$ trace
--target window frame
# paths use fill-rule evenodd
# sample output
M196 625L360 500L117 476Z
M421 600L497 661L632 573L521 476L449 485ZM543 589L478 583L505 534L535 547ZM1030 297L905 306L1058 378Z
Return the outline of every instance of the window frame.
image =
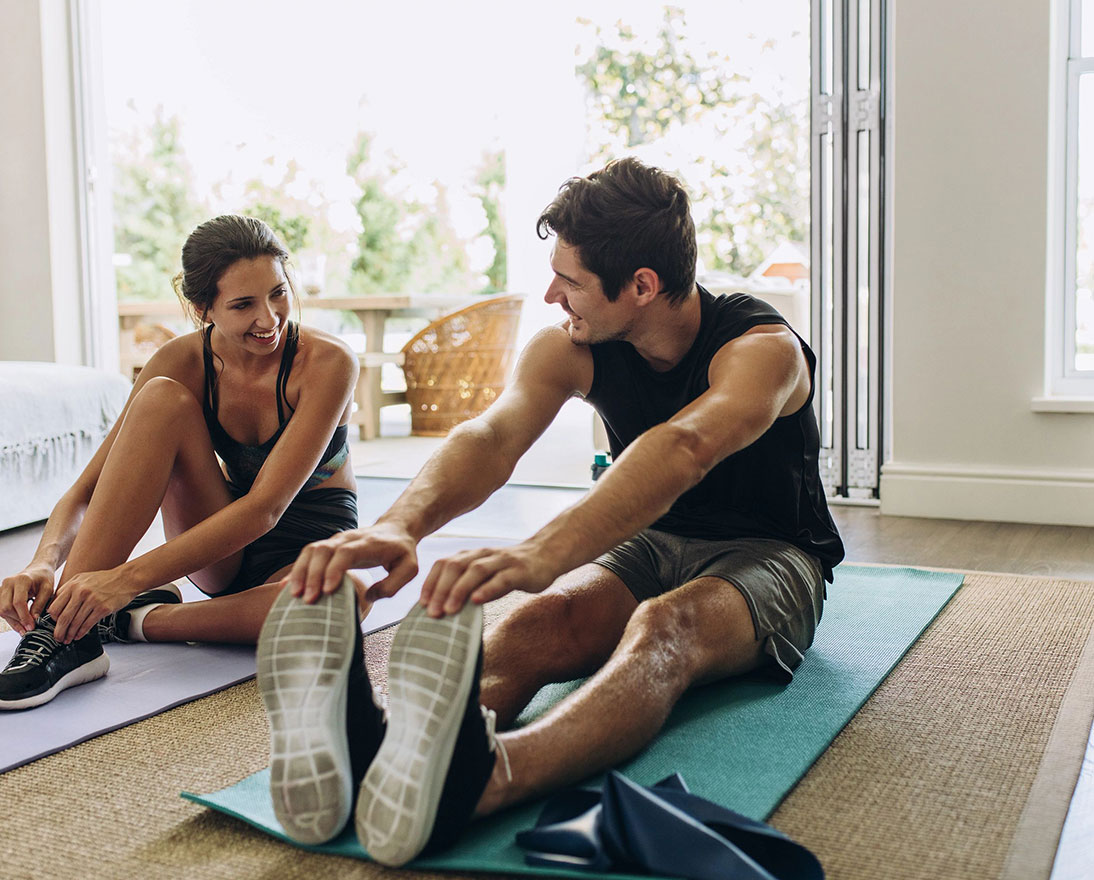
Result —
M1094 370L1079 370L1075 368L1076 345L1076 265L1078 226L1079 91L1081 78L1090 76L1094 85L1094 56L1082 57L1082 0L1061 0L1056 6L1056 47L1051 81L1053 99L1050 103L1050 175L1051 189L1048 240L1047 293L1049 311L1047 323L1045 397L1034 400L1034 408L1040 410L1060 410L1062 399L1072 398L1082 410L1094 410Z

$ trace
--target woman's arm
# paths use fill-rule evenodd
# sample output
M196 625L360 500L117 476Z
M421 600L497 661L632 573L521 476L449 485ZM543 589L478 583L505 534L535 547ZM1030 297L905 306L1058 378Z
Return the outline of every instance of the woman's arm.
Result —
M348 410L359 369L356 357L346 347L328 343L310 359L298 379L301 389L295 411L284 432L260 470L250 490L236 501L157 548L134 559L120 567L126 576L144 589L189 574L238 551L272 529L318 465L333 433Z
M35 621L53 595L55 586L55 572L66 560L102 471L105 461L134 398L145 383L155 376L177 373L184 368L183 346L180 340L171 344L172 350L157 352L139 375L117 420L77 479L53 508L44 526L42 536L30 562L24 569L0 582L0 616L21 634L33 629Z
M313 337L314 350L294 365L292 385L299 389L295 411L247 494L158 547L108 571L79 573L64 584L48 608L57 621L56 634L63 642L83 636L100 617L124 606L131 598L142 591L199 570L237 552L273 528L320 461L329 439L348 410L359 367L351 350L332 338Z

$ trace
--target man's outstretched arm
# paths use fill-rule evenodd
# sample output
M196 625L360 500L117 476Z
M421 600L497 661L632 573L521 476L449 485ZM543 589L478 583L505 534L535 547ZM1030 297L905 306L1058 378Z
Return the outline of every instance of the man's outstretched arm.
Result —
M288 577L288 589L308 603L338 588L347 569L383 566L388 575L368 589L367 599L373 600L393 595L417 574L416 546L419 541L458 516L480 505L509 479L518 460L549 425L569 396L587 391L592 369L588 352L575 346L561 328L551 327L537 334L522 353L506 390L483 415L457 426L393 505L371 526L343 532L305 547Z
M764 325L724 345L710 365L710 389L669 420L646 431L608 469L585 498L558 516L528 540L508 548L465 552L438 563L424 583L421 601L435 615L456 612L467 600L486 602L515 589L538 593L562 574L597 557L660 518L680 495L697 484L719 461L753 443L781 416L798 410L808 397L810 386L809 368L795 336L784 327Z

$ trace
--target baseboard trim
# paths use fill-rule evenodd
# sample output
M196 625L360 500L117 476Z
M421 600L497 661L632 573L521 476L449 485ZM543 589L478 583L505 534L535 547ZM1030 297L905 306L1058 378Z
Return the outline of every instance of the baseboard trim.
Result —
M892 462L883 466L880 483L881 514L892 515L1061 525L1094 526L1094 471L1076 471L988 468L971 468L945 465L933 466Z

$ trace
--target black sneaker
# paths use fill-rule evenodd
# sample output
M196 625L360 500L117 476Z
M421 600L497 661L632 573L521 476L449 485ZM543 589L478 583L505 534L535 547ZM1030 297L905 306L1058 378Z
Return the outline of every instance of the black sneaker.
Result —
M384 733L383 712L376 704L365 666L353 581L346 577L339 589L309 606L284 589L275 600L261 630L257 650L257 680L270 727L270 793L275 813L287 836L300 843L319 844L334 838L344 827L351 812L354 787L374 757Z
M171 583L167 585L140 593L123 608L106 616L97 624L100 641L105 643L110 642L129 643L136 641L129 636L130 620L130 611L153 604L178 604L182 602L181 592L176 584Z
M494 768L498 748L493 729L493 714L478 703L482 658L482 607L468 602L457 614L436 619L429 617L423 608L416 605L401 623L392 643L388 672L389 704L389 730L361 785L356 812L356 827L359 840L370 856L382 865L401 866L425 851L438 851L455 841L469 821Z
M67 644L60 644L54 637L55 622L48 613L44 613L36 620L36 627L22 637L11 659L0 675L0 710L24 709L47 703L64 689L98 679L107 673L110 663L94 628L82 638Z

